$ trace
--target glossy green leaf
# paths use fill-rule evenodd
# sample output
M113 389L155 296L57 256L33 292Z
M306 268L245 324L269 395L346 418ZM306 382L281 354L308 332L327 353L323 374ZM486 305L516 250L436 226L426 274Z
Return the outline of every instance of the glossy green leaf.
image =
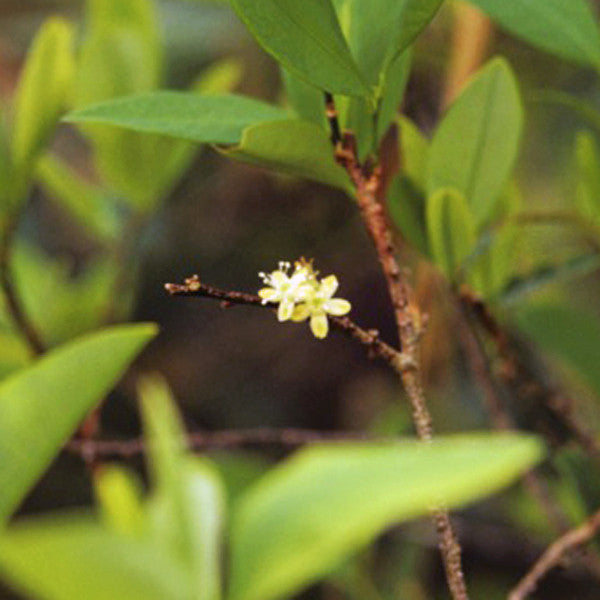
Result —
M121 221L115 203L99 188L85 180L66 163L50 154L46 154L40 158L36 168L36 179L51 198L56 201L89 233L99 240L105 242L110 241L114 243L121 231Z
M535 46L569 60L579 63L600 67L600 34L596 18L588 0L468 0L484 11L503 27Z
M312 122L326 129L328 126L325 111L324 97L322 91L300 79L285 69L281 67L281 74L288 102L295 112L301 119Z
M347 444L304 449L271 471L241 497L234 513L231 541L231 571L229 600L271 600L289 596L332 570L339 562L370 542L375 536L396 523L427 514L436 504L443 503L451 507L471 501L502 488L540 459L543 451L536 439L528 436L472 434L438 439L430 444L411 442L384 444Z
M218 600L221 596L220 568L221 556L221 535L225 500L221 481L213 467L206 461L188 456L184 453L185 443L183 428L166 385L159 380L146 380L141 387L141 394L146 438L149 444L150 454L149 466L154 485L154 496L151 508L151 516L155 537L185 564L196 588L196 600Z
M381 87L375 135L377 141L381 140L391 125L398 115L398 111L405 91L412 64L412 51L408 48L391 63L386 75L385 81Z
M292 175L309 179L334 186L352 193L352 187L346 172L335 162L331 143L325 130L311 122L298 120L266 122L250 127L244 131L240 144L224 151L226 155L249 163Z
M389 0L369 0L368 7L363 0L336 0L336 7L355 60L364 78L373 86L379 86L383 84L388 75L388 70L397 57L405 51L436 14L443 0L400 0L393 2Z
M252 98L227 94L199 95L187 92L165 91L158 91L117 99L85 108L67 115L65 120L78 123L100 123L147 133L152 133L205 143L224 144L235 144L239 142L244 128L266 121L282 120L290 118L287 111Z
M230 0L233 6L239 16L262 47L287 69L296 75L322 90L346 95L365 96L369 95L369 90L359 72L343 35L333 7L330 0L304 0L300 3L296 0Z
M475 248L476 241L475 222L463 195L451 188L438 190L427 199L426 214L427 227L430 251L435 262L451 281L455 280L464 261Z
M431 144L427 187L430 194L442 187L453 187L464 195L478 224L482 224L489 217L500 194L506 183L517 157L522 128L523 114L517 83L510 67L503 59L496 58L489 62L474 78L451 107L436 131Z
M532 305L520 309L516 314L517 323L520 329L543 350L567 364L587 382L596 394L600 395L600 371L598 367L597 357L600 350L600 320L595 314L573 307L561 305Z
M55 517L34 520L11 527L0 537L0 570L5 580L29 597L51 600L105 600L125 599L130 600L191 600L195 598L184 569L173 557L160 548L111 531L101 527L90 519Z
M27 171L31 162L43 147L52 133L67 102L67 96L71 89L74 65L73 52L73 28L69 23L61 19L55 18L47 21L38 32L28 53L23 73L20 79L15 102L14 129L12 143L13 159L16 167Z
M582 131L577 134L575 145L575 154L577 174L577 187L576 194L577 206L584 219L600 224L600 153L595 137L588 132Z
M110 328L76 340L49 353L40 360L11 376L0 384L0 494L0 520L5 520L18 505L84 417L108 392L133 358L156 333L156 327L150 323Z

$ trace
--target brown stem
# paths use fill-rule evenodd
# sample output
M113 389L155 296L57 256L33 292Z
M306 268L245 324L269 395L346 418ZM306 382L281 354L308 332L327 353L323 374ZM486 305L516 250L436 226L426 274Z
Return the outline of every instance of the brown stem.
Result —
M394 312L402 354L409 359L405 362L408 367L401 370L400 377L412 407L412 416L419 439L426 442L431 440L433 435L432 420L427 406L421 381L419 339L423 331L423 316L412 300L410 290L396 259L396 248L383 206L381 173L379 168L369 169L360 164L354 136L346 131L341 142L335 144L335 156L338 163L345 168L355 187L357 200L365 226L374 244L382 271L386 281ZM461 550L447 510L441 507L432 513L437 533L448 585L454 600L467 600L468 596L461 564ZM326 108L329 112L334 99L326 95ZM336 132L332 130L332 139L336 138Z
M43 354L45 350L45 346L40 335L25 313L13 281L11 269L11 260L12 244L18 221L14 220L6 226L0 247L0 284L4 293L7 307L10 314L15 325L22 334L29 346L32 353L36 356Z
M409 357L382 341L377 330L366 330L360 327L348 317L335 317L329 316L330 321L333 327L344 332L362 344L368 351L370 356L382 359L399 374L411 369L411 362ZM166 283L165 288L168 293L174 296L195 297L201 297L219 300L223 309L234 304L250 305L270 309L269 305L265 305L259 296L242 292L225 290L201 282L197 275L193 275L185 280L183 284Z
M228 430L190 433L186 438L188 448L196 450L245 447L276 444L281 446L294 447L317 443L326 443L367 440L385 442L394 440L382 438L375 438L363 433L312 430L291 428L257 428L253 429ZM128 458L144 453L145 449L145 442L143 438L122 440L95 440L73 439L66 444L65 449L71 452L85 456L90 453L96 456Z
M600 510L598 510L581 525L578 527L569 531L553 542L514 589L509 593L508 600L522 600L535 590L540 579L544 577L549 571L555 567L568 552L589 541L597 534L600 527Z

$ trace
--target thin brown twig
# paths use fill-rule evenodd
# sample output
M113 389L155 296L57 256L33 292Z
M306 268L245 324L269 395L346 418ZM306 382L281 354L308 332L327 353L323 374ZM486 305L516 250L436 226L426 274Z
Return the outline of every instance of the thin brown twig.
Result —
M514 589L509 593L508 600L522 600L535 590L540 580L552 569L557 566L567 553L591 540L597 534L600 529L600 509L591 516L580 526L567 532L552 543Z
M21 302L13 280L11 268L11 261L12 245L17 225L17 220L13 219L4 230L0 247L0 284L4 293L7 308L15 325L22 334L34 356L38 356L44 353L46 348L39 333L27 316Z
M413 300L410 288L396 259L396 248L384 208L382 193L383 182L380 167L370 168L360 163L354 135L345 131L341 140L334 143L335 159L346 170L356 190L356 197L364 223L374 245L387 286L394 311L400 347L404 356L409 357L406 363L410 368L401 369L400 377L412 407L412 415L418 437L423 441L431 441L433 434L432 420L425 399L421 378L419 340L423 332L423 316ZM462 568L461 549L453 528L448 510L440 507L432 513L449 589L454 600L467 600L468 596ZM325 94L326 112L335 116L335 108L332 95ZM339 137L339 131L332 128L331 137L335 142ZM337 125L337 119L330 119L330 124Z
M186 435L186 442L189 449L197 450L246 447L268 445L277 445L295 448L300 446L318 443L335 443L349 441L362 441L367 440L385 443L397 442L397 439L373 437L361 432L322 431L293 428L255 428L249 429L193 432ZM96 456L110 457L128 459L145 452L146 443L143 438L121 440L96 440L73 439L66 444L65 450L84 456L88 453L92 453Z
M411 359L381 340L377 330L364 330L348 317L341 317L329 316L330 321L333 327L347 334L363 345L368 351L370 356L382 359L397 372L401 373L411 368ZM219 300L223 308L236 304L255 306L270 309L269 305L264 303L259 296L243 292L226 290L203 283L196 274L184 280L183 284L166 283L164 288L171 296L199 297Z

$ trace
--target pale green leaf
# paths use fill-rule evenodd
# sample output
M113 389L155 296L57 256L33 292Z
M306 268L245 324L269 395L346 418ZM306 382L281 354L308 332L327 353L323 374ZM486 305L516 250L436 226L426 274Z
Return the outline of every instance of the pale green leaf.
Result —
M404 238L426 256L429 256L425 210L426 203L423 194L406 174L398 174L393 180L389 187L387 194L389 213L395 225L399 230Z
M145 514L142 502L142 485L135 473L117 465L104 465L95 474L93 479L95 495L98 502L100 515L105 526L112 531L131 537L141 537L145 530Z
M221 553L221 539L225 498L221 481L213 467L207 461L185 455L184 431L168 389L162 380L144 380L140 388L143 411L145 436L149 444L150 457L149 466L154 485L154 497L150 507L150 516L155 537L185 564L195 585L197 600L219 600L221 593L220 571Z
M518 154L523 118L521 102L515 78L509 65L503 59L497 58L489 62L474 78L450 108L435 133L430 150L428 181L428 194L442 187L453 187L464 195L478 224L482 224L490 215L499 196L507 181Z
M418 128L408 117L401 115L397 121L399 132L399 148L402 171L421 191L425 191L426 186L427 168L429 156L429 142L425 136Z
M105 318L109 307L127 305L131 300L131 290L123 290L116 299L113 292L117 273L117 265L107 259L90 262L83 271L74 277L72 260L49 256L38 249L25 243L16 243L12 258L12 267L16 290L25 310L33 324L40 331L42 339L51 347L100 326Z
M227 93L231 92L238 86L242 79L243 73L243 66L239 60L230 58L224 58L213 63L201 72L192 87L197 92L201 94L220 93Z
M529 295L533 294L551 285L559 285L590 274L600 269L600 257L597 252L579 255L557 264L543 265L527 275L512 279L503 291L500 300L505 304L520 302Z
M240 144L224 151L226 155L249 163L292 175L309 179L334 186L352 193L352 187L346 172L334 160L332 146L325 130L311 122L298 120L266 122L250 127L244 131Z
M296 0L230 0L233 6L239 16L262 47L286 68L296 75L324 91L348 95L367 96L369 91L353 59L343 35L333 7L330 0L304 0L300 3Z
M51 352L30 366L12 375L0 385L0 503L0 520L5 520L18 505L89 411L106 395L130 362L141 349L156 333L156 327L148 323L110 328L78 339Z
M600 395L600 370L598 366L597 356L600 351L600 320L595 314L573 307L561 305L532 305L520 309L516 314L517 323L520 329L544 351L568 365L588 383L597 395Z
M372 541L375 536L396 523L425 515L440 502L450 507L472 501L506 486L541 458L542 450L536 439L528 436L472 434L436 440L430 444L411 442L383 444L347 444L304 449L271 471L241 497L234 513L231 541L231 571L229 600L270 600L287 597L331 571L341 561Z
M191 600L196 599L184 568L171 556L160 548L111 531L101 527L90 519L78 518L55 517L34 520L11 527L0 537L0 570L5 580L31 598L46 600Z
M584 219L600 225L600 153L596 139L588 132L582 131L577 134L575 145L575 151L577 182L576 199L578 208Z
M459 275L458 271L469 254L474 250L476 242L476 236L474 219L466 203L464 196L455 190L450 188L438 190L428 198L426 208L426 216L428 236L431 255L438 266L452 282Z
M46 143L53 131L66 104L68 95L71 90L74 65L73 50L73 27L62 19L54 18L47 21L38 32L28 53L24 69L20 79L16 97L12 149L15 166L23 171L23 177L27 177L27 172L31 163Z
M588 0L468 0L484 11L503 27L535 46L564 58L575 62L600 68L600 33L597 23L597 18L591 8Z
M142 132L164 135L203 143L226 144L235 144L239 142L244 128L266 121L289 119L289 113L282 109L252 98L227 94L198 95L193 93L172 91L157 91L150 93L121 98L95 105L70 113L64 120L79 123L100 123Z
M46 154L39 159L36 170L36 176L40 184L52 199L56 200L86 231L102 242L110 241L114 243L121 231L121 224L116 204L99 188L86 180L65 162L50 154Z
M120 96L152 90L160 85L163 59L159 27L152 0L124 0L117 2L110 0L89 0L86 4L86 15L85 32L81 46L75 84L74 105L79 107Z

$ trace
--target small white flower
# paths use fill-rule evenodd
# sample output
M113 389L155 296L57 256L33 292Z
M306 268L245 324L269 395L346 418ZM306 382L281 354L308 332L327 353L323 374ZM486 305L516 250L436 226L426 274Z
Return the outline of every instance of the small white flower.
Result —
M330 275L319 282L318 286L312 286L308 289L304 302L296 306L290 318L296 322L300 322L310 318L310 325L312 333L318 338L322 339L326 337L328 332L328 320L327 315L340 316L347 314L351 309L351 304L346 300L339 298L332 298L338 287L338 280L334 275Z
M268 287L260 289L258 293L262 300L263 305L269 302L279 303L277 315L279 321L285 321L291 318L296 303L302 301L306 295L306 288L311 286L310 281L314 276L312 269L308 263L302 262L296 262L291 276L288 274L291 267L290 262L279 262L279 268L268 274L260 271L259 275Z

